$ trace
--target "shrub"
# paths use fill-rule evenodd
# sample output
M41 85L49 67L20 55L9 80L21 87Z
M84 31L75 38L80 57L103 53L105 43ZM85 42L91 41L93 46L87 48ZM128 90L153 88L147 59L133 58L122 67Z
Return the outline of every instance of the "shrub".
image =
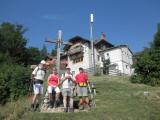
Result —
M108 60L103 60L103 74L109 74L109 69L108 65L110 64L110 59L106 59Z
M27 95L26 94L27 92L29 87L30 81L30 73L31 73L29 68L25 67L24 67L21 65L4 64L3 64L0 69L0 95L1 93L0 100L0 104L4 104L7 100L16 100L21 96Z
M135 73L137 74L136 76L132 76L131 79L132 82L138 82L146 84L150 84L150 85L154 86L160 83L160 26L158 26L158 30L156 34L155 33L155 37L150 47L151 48L146 48L141 54L136 57L136 64L134 64ZM141 79L138 78L143 78Z
M143 79L142 76L133 75L132 77L131 75L130 81L133 83L141 83L142 79Z

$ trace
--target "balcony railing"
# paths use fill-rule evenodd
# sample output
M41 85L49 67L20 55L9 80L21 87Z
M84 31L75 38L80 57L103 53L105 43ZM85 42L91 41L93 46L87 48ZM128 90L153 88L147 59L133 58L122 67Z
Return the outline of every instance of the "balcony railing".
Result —
M83 52L84 48L82 46L78 46L80 47L73 48L68 51L68 54L71 55L75 54L76 53Z

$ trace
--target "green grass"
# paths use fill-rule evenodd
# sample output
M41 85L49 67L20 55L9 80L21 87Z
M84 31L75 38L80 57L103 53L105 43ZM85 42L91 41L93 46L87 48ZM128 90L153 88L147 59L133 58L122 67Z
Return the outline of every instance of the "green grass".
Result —
M28 111L30 103L27 98L21 98L21 99L15 102L12 102L8 103L4 106L0 106L0 120L16 120L22 117L22 114L23 116L26 112L27 111Z
M158 87L154 87L143 85L130 83L129 78L125 77L124 77L103 76L99 77L91 77L91 81L96 82L97 94L96 98L97 108L93 110L90 112L70 113L48 113L28 112L24 113L19 117L23 120L53 120L160 120L160 88ZM146 97L143 95L144 91L149 91L149 96Z

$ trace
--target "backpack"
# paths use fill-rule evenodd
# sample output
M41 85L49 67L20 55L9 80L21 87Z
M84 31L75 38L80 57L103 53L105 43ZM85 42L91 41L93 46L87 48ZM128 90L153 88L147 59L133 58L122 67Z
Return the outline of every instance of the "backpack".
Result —
M35 73L34 76L36 76L38 71L40 70L39 65L38 65L34 68L38 67L38 68ZM43 70L45 69L41 69L45 72L45 75L47 71L45 70L47 69Z

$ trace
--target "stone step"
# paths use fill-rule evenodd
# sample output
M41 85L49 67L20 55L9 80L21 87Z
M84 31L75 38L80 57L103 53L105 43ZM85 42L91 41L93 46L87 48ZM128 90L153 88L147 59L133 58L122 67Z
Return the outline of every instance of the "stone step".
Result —
M44 108L39 111L42 113L64 113L64 107L60 107L56 108L45 108L44 110ZM90 112L88 110L84 110L74 109L74 112Z

